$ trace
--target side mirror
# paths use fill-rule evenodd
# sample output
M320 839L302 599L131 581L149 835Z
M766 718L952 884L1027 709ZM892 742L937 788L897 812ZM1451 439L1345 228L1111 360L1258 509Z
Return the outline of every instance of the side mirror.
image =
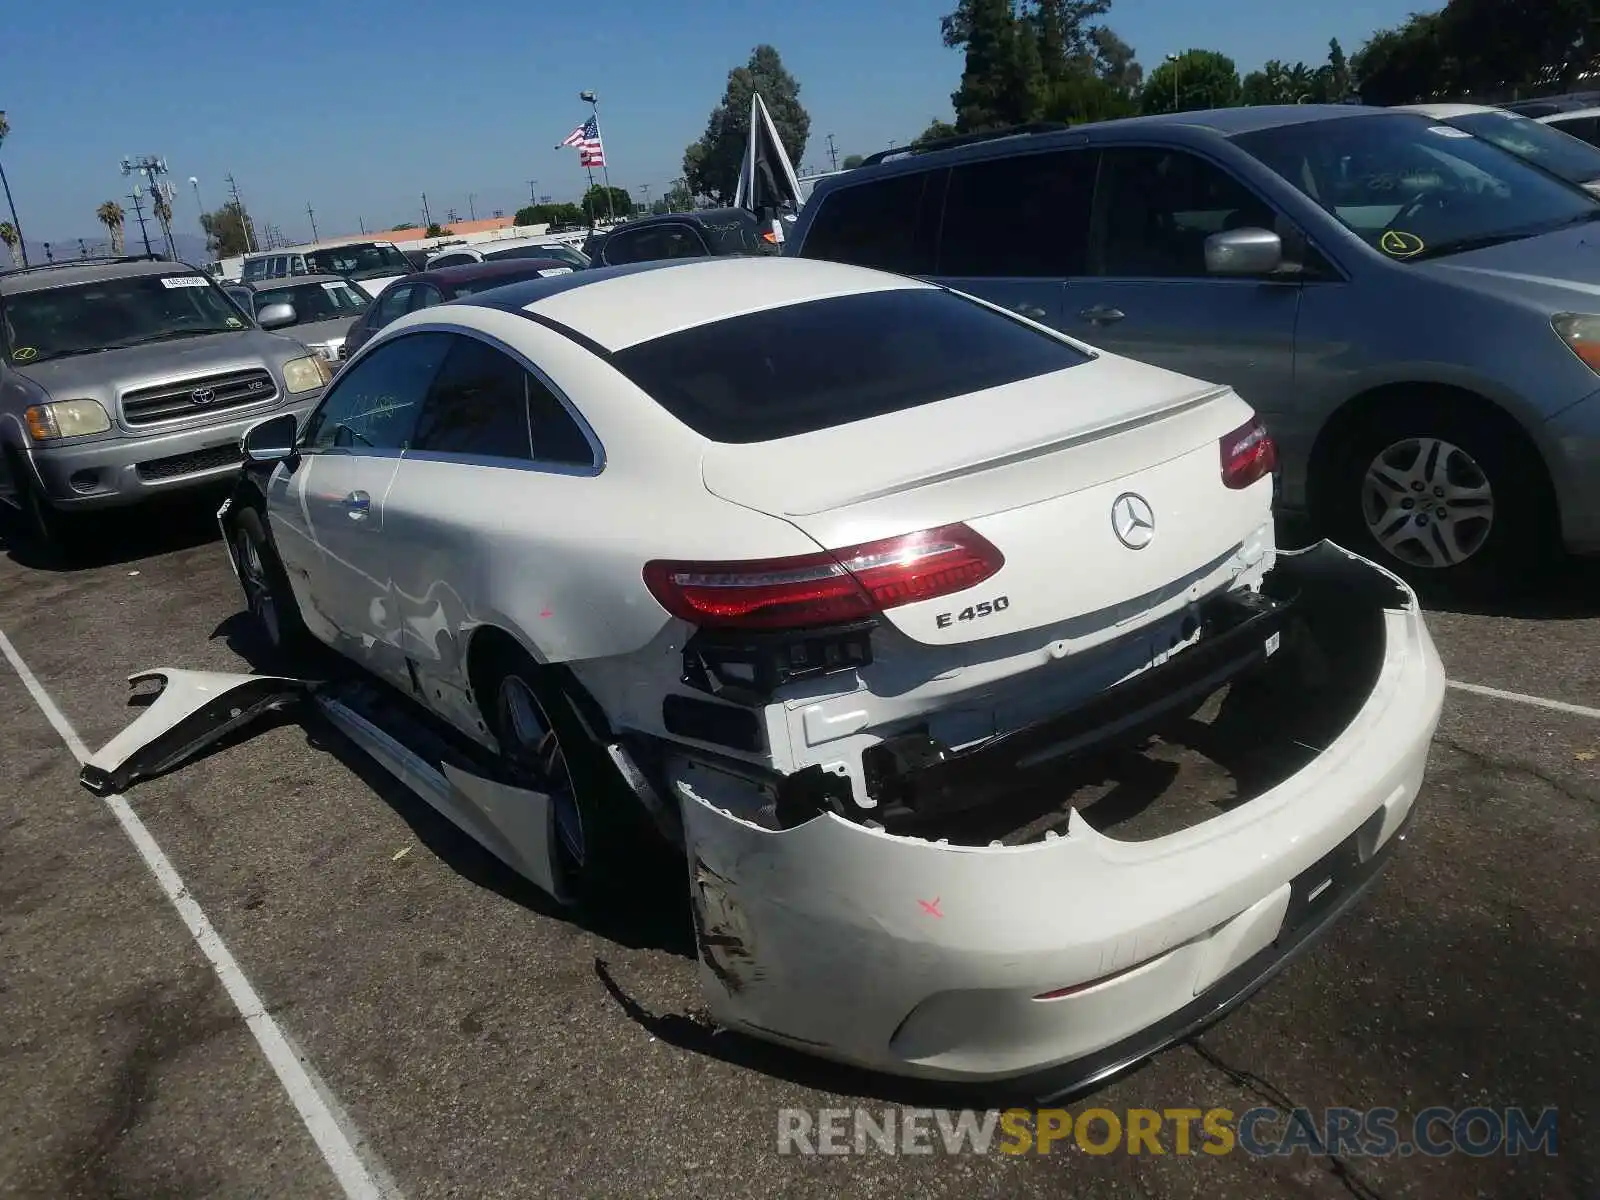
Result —
M284 413L266 419L250 427L242 438L242 449L245 462L256 465L273 465L294 456L298 432L298 419L294 413Z
M297 312L290 303L273 303L264 306L257 314L257 323L264 329L268 330L293 325L297 320Z
M1203 244L1207 273L1225 276L1264 276L1278 270L1284 262L1283 241L1277 233L1262 228L1248 227L1221 232L1208 236Z

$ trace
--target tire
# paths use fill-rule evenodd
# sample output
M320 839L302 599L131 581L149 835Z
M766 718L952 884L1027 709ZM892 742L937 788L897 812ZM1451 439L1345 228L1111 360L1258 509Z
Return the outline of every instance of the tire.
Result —
M640 868L649 862L653 839L642 808L618 775L604 749L590 735L574 713L559 672L539 666L521 650L501 654L474 684L478 707L501 749L501 757L516 784L551 795L554 809L554 853L561 879L577 903L584 904L613 899L641 882Z
M1436 588L1471 594L1499 593L1515 587L1552 559L1557 543L1557 519L1543 463L1509 419L1474 408L1470 402L1423 396L1377 411L1354 428L1334 456L1322 490L1327 527L1339 543L1380 563L1419 589Z
M255 507L245 506L238 511L230 527L231 551L239 570L240 581L246 605L261 641L277 665L299 664L307 660L313 651L314 642L301 617L285 570L266 529L260 513Z
M17 498L23 533L29 545L44 555L67 557L80 548L80 525L72 516L57 509L41 491L25 461L14 453L9 455L9 468Z

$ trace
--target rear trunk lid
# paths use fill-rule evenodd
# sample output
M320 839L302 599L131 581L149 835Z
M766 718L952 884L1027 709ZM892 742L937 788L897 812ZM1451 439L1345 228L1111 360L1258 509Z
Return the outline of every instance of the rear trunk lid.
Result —
M716 496L791 522L828 550L962 522L993 543L1007 560L998 573L964 592L891 608L884 617L911 638L935 645L969 641L1082 619L1085 626L1130 620L1172 586L1225 558L1269 518L1271 478L1237 491L1223 486L1219 441L1253 416L1233 391L1133 361L1103 357L1068 370L847 425L763 443L708 446L701 464L705 486ZM1119 538L1112 508L1130 493L1122 508L1123 538ZM1126 518L1130 511L1147 519L1130 532Z

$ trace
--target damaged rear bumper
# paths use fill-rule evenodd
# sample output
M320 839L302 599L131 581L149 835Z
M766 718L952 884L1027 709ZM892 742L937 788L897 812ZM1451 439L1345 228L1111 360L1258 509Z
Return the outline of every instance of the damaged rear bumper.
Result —
M1305 766L1252 799L1197 825L1140 843L1107 837L1074 810L1063 835L1024 845L963 846L885 832L826 813L790 829L771 829L741 820L678 783L701 948L702 979L716 1018L748 1033L872 1070L1048 1099L1105 1078L1223 1013L1270 977L1363 893L1404 836L1444 697L1444 673L1413 594L1389 574L1329 543L1280 556L1278 571L1293 579L1301 610L1355 620L1365 644L1329 648L1372 663L1348 722Z

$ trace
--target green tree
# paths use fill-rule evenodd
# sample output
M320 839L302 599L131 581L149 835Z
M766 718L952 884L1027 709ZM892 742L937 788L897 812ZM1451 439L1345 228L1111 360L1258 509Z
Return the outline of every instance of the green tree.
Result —
M1107 26L1096 26L1089 31L1089 42L1092 47L1096 74L1118 95L1132 101L1136 98L1144 78L1143 68L1137 61L1134 49L1125 42Z
M432 222L426 228L424 237L433 238L449 236L453 235L453 230L436 222Z
M1233 106L1239 102L1241 82L1233 60L1218 52L1206 50L1187 50L1174 60L1164 62L1151 73L1141 92L1140 107L1144 113L1159 113Z
M611 187L608 205L607 189L600 185L593 185L584 195L581 201L581 209L584 219L591 223L599 220L608 219L614 214L617 219L625 219L633 213L633 203L630 195L624 188Z
M202 214L200 219L210 253L220 259L245 254L251 245L258 247L253 221L237 202L229 201L214 212Z
M542 224L557 225L576 225L585 222L584 210L578 205L569 203L539 204L525 206L516 211L512 222L517 226Z
M732 203L749 133L752 96L759 91L790 163L800 162L809 139L810 117L799 101L800 85L783 65L777 49L765 44L755 47L747 63L730 71L722 100L710 114L704 135L685 149L683 164L685 185L692 195L707 197L720 204Z
M1320 100L1330 103L1343 103L1352 93L1353 76L1343 49L1337 38L1331 38L1329 44L1329 54L1327 64L1319 70Z
M0 222L0 242L5 245L11 257L13 267L22 267L23 261L20 252L20 237L16 228L10 221Z
M846 170L854 169L860 166L864 160L864 156L857 154L846 155L841 164L841 169Z
M956 126L944 121L936 119L931 121L927 128L912 141L913 146L920 145L956 136L958 132Z
M964 49L964 66L959 87L951 96L957 132L965 133L1013 125L1034 119L1043 103L1045 83L1042 58L1033 22L1018 19L1011 0L960 0L956 9L941 20L941 32L946 47Z

